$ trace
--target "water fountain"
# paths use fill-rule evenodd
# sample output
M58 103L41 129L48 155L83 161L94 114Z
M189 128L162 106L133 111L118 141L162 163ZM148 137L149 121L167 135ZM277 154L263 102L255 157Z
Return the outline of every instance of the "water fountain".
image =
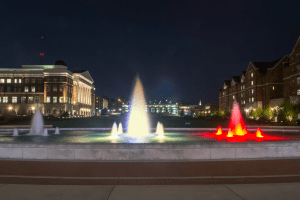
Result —
M18 136L18 132L16 128L15 127L13 134L13 136Z
M210 138L216 139L219 141L239 142L254 141L268 141L281 140L285 140L288 138L284 137L278 137L266 135L262 134L261 128L257 128L255 134L251 133L248 132L245 126L239 107L238 103L235 101L234 102L230 119L230 123L229 126L228 131L223 133L222 128L219 126L216 133L207 133L199 134L205 137Z
M226 159L248 159L251 151L251 158L274 157L288 157L299 156L300 143L297 138L268 135L265 132L279 131L275 129L264 129L264 132L258 128L255 133L252 133L255 129L247 131L237 103L235 102L233 106L231 118L228 130L223 131L220 126L215 133L205 133L212 130L211 128L168 128L165 134L163 124L158 121L155 133L151 133L147 116L143 88L139 78L137 75L133 92L128 128L124 135L122 123L114 123L111 130L108 128L66 128L61 131L72 131L67 134L62 134L56 137L51 134L47 137L40 137L40 135L48 136L48 131L46 128L43 135L43 122L40 111L37 111L33 117L30 131L31 137L14 137L8 136L5 130L0 130L0 144L7 142L27 142L23 144L14 144L8 149L15 148L32 148L31 151L36 152L23 159L31 158L36 159L35 155L45 151L45 146L47 146L45 156L49 159L66 159L68 160L85 159L109 161L129 160L134 161L149 160L153 161L170 160L193 160ZM232 143L224 145L223 142L247 142L247 145ZM300 130L285 129L284 133L300 132ZM61 150L58 151L52 151L52 144L61 144L54 147ZM263 143L255 143L262 141L271 141L269 146ZM39 147L36 146L36 141L45 143ZM57 126L54 133L59 135L59 130ZM68 156L70 152L74 155L78 158ZM76 143L84 143L83 147ZM101 151L105 146L105 154ZM17 130L15 130L13 135L17 135ZM13 153L10 158L15 158ZM76 151L81 152L77 156ZM138 144L127 144L129 143L140 143ZM65 154L60 152L67 151Z
M42 135L43 133L43 128L44 126L42 114L41 114L40 110L36 110L36 111L33 117L31 122L30 135Z
M111 134L110 138L114 139L112 138L118 138L118 130L116 122L114 122L114 123L111 130Z
M121 122L120 121L118 128L118 132L117 130L119 136L120 135L123 133L123 127Z
M48 132L47 128L45 128L43 134L43 136L48 136Z
M157 136L158 134L157 138L159 139L163 139L165 136L164 135L164 131L163 124L160 122L157 123L156 132Z
M59 129L57 126L55 129L55 134L60 134Z
M148 118L146 110L146 104L142 83L138 75L137 76L135 80L135 84L132 96L131 103L130 115L128 127L127 132L127 136L137 138L141 138L149 136L149 125Z

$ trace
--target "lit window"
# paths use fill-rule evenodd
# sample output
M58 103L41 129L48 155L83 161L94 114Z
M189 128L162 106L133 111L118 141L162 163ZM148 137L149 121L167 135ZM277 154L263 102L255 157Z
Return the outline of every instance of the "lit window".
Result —
M53 103L57 103L57 97L53 97Z
M59 90L61 92L63 92L64 86L62 85L60 85Z
M59 103L63 103L63 97L59 97Z
M11 83L11 79L7 79L7 83Z
M14 79L14 83L18 83L18 79Z
M22 81L22 79L19 79L19 83L23 82Z
M33 97L28 97L28 103L33 103Z
M254 89L251 89L252 94L254 94Z
M8 97L3 97L3 103L8 103Z
M297 90L297 95L300 95L300 89Z
M31 92L35 92L35 86L31 86ZM34 79L33 78L33 80L34 80Z
M17 103L17 97L12 97L12 103Z
M234 99L235 97L233 94L232 98Z
M254 97L252 97L252 102L254 102Z
M0 104L1 102L1 96L0 98Z
M245 89L245 85L243 85L243 89Z
M275 88L273 85L272 89L274 90Z
M241 85L241 89L242 91L242 87Z
M253 81L251 81L251 85L253 85Z
M251 98L249 98L249 102L251 102Z
M2 83L5 83L5 79L0 79L1 84Z
M47 96L49 97L46 97L46 102L49 103L51 102L51 97Z
M57 92L57 85L53 85L53 92Z
M251 77L253 77L253 72L251 72Z

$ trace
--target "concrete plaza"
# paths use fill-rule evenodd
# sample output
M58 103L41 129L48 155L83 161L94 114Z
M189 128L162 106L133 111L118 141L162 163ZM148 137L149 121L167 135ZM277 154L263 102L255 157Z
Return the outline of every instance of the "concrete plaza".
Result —
M0 189L1 199L6 200L33 200L37 199L42 200L123 200L196 200L202 199L209 200L214 200L218 199L227 200L279 200L290 199L295 200L300 199L300 183L273 183L269 184L232 184L210 185L129 185L35 185L13 184L4 184L0 185Z

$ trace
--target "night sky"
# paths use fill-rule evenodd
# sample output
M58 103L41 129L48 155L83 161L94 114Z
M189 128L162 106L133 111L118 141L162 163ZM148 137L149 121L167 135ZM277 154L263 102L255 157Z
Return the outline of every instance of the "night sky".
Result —
M51 65L57 60L63 60L67 65L69 70L88 70L94 79L96 88L96 95L106 96L110 98L129 97L132 90L132 86L135 75L139 73L148 99L172 99L198 103L200 99L204 103L218 102L218 91L222 86L224 80L241 74L241 71L246 71L250 61L263 62L273 61L291 52L300 33L300 17L299 13L300 1L246 1L242 0L234 1L141 1L103 1L81 0L40 1L11 1L6 0L0 2L0 50L1 68L19 68L23 65L36 65L40 63L41 36L44 36L43 47L45 53L43 64Z

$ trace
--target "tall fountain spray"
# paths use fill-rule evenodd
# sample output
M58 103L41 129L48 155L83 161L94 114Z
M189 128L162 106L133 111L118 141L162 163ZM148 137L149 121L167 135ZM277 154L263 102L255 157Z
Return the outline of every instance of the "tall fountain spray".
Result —
M143 88L142 83L138 75L137 76L135 80L135 84L133 92L131 99L131 105L129 122L127 132L127 136L134 137L145 137L149 136L149 125L148 118L146 110L146 105Z
M34 114L31 122L30 135L42 135L43 133L43 129L44 125L42 115L40 111L41 110L36 110L35 114Z

